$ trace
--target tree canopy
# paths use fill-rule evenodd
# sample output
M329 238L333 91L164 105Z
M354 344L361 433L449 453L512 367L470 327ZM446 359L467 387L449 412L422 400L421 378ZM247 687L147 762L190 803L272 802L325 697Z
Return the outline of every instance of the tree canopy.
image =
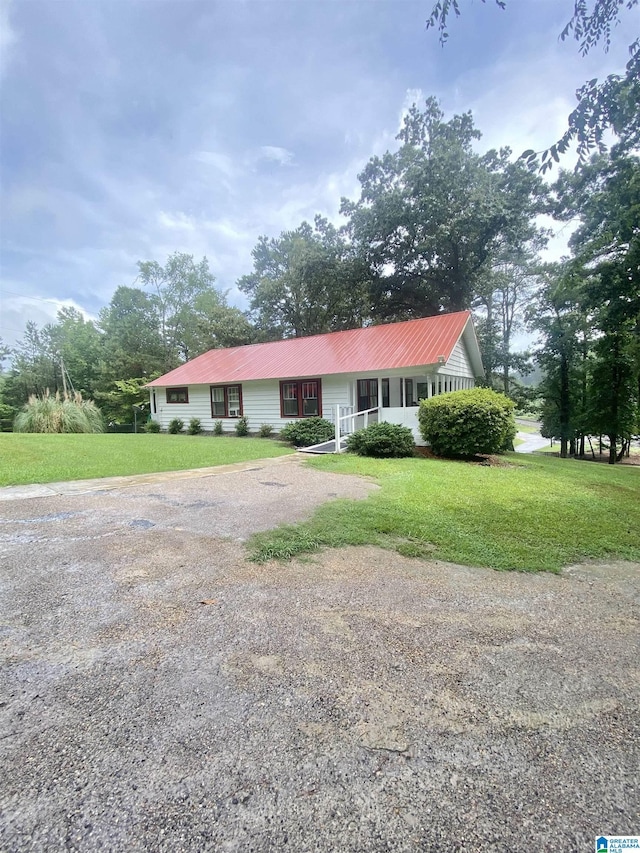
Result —
M296 230L283 232L276 238L261 237L253 251L253 272L239 279L238 288L250 298L250 309L260 338L265 339L316 334L361 326L369 316L368 291L369 268L364 259L357 255L336 228L325 219L317 215L313 226L304 221Z
M481 137L469 112L446 121L436 99L429 98L422 112L415 105L409 110L397 139L401 142L399 149L371 159L360 176L361 196L355 203L343 198L342 213L349 217L348 230L356 249L371 267L371 300L373 316L378 319L402 319L470 308L481 280L501 246L520 247L532 235L532 217L542 209L543 183L520 163L511 162L509 148L477 155L472 144Z
M603 80L593 79L588 81L576 92L577 106L569 115L566 129L561 138L540 153L530 149L521 154L530 166L546 171L565 153L573 142L577 143L579 162L583 164L594 149L604 152L604 134L611 129L628 151L640 144L640 40L637 36L629 47L629 57L624 74L610 74ZM621 12L630 11L638 5L638 0L568 0L566 8L572 8L571 16L560 34L562 41L573 37L578 43L581 54L585 55L594 47L603 42L606 51L610 46L612 28L621 21ZM437 0L427 21L427 28L437 28L442 45L449 38L448 25L451 14L461 15L461 0ZM497 6L506 10L508 0L494 0Z

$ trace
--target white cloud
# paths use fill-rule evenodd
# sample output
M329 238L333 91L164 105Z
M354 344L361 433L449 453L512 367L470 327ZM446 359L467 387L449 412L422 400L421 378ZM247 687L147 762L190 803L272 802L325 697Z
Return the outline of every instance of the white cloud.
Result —
M32 297L28 295L19 295L9 288L9 283L18 288L21 282L2 282L2 326L0 333L5 343L10 346L15 346L24 334L25 326L28 321L35 322L38 328L55 321L58 311L64 307L73 308L80 312L86 320L95 321L96 316L89 313L83 306L73 299L64 299Z
M259 159L263 159L277 162L281 165L289 165L294 160L294 154L290 151L283 147L266 145L259 148Z
M205 150L200 150L194 156L195 160L205 165L211 166L229 178L234 177L237 173L237 168L232 158L225 154L220 152Z
M173 214L163 211L158 212L158 222L161 227L171 230L179 230L193 231L196 227L194 219L183 212L179 211Z
M16 31L13 28L10 19L10 14L11 0L0 0L0 77L4 72L12 57L13 50L18 40Z

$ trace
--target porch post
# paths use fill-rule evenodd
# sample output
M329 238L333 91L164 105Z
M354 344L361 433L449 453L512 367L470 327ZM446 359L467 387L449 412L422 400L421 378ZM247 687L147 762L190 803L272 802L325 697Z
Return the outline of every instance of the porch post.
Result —
M381 408L382 406L382 382L380 377L378 377L377 380L377 395L378 407Z
M335 451L336 453L340 452L340 405L338 404L335 408Z
M430 375L426 378L428 379L427 384L427 394L428 398L431 398L433 393L433 376Z
M406 385L404 377L402 377L400 381L401 381L401 404L402 408L406 408Z

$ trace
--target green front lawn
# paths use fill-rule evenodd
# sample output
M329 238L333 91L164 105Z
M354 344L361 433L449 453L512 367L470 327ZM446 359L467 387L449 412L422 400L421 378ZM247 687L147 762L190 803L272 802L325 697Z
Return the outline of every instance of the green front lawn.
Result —
M552 458L506 455L511 467L486 467L475 464L419 458L396 460L373 460L347 455L316 458L307 464L320 470L363 475L375 478L381 488L364 501L338 500L321 506L309 522L256 535L250 542L253 559L286 558L327 546L375 544L406 554L500 569L557 571L564 565L590 558L622 558L640 561L640 470Z
M279 456L293 451L288 447L274 440L246 437L169 435L161 434L34 434L0 433L0 486L61 481L190 469L213 466L248 460Z

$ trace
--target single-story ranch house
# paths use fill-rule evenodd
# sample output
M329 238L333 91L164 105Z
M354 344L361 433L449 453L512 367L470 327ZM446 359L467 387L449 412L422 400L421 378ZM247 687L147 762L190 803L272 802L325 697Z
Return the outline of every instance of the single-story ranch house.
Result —
M347 434L370 420L378 419L409 426L419 442L417 410L419 399L474 386L476 377L484 375L479 348L470 312L466 311L396 323L209 351L149 383L151 416L164 430L175 417L187 422L198 417L204 430L212 430L215 421L220 420L226 433L234 431L238 417L247 416L250 431L268 423L277 431L296 418L322 416L339 425L340 434Z

